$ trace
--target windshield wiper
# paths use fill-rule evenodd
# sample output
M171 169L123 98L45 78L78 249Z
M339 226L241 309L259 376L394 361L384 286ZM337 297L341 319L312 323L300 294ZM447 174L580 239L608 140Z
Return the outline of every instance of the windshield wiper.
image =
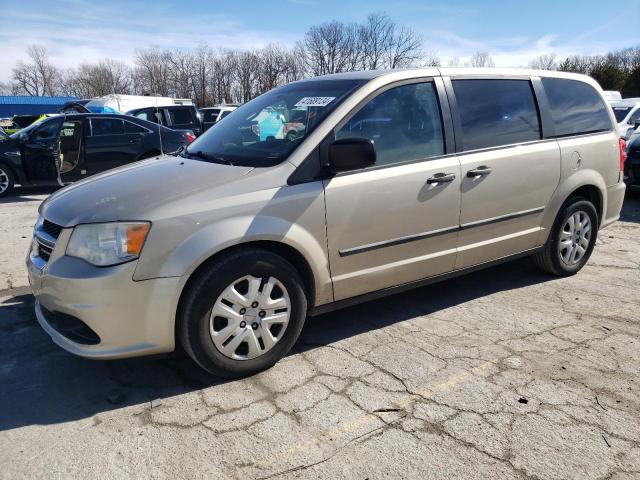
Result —
M221 156L211 155L206 153L202 151L190 152L187 150L184 152L186 157L191 157L196 158L207 161L233 166L233 163Z

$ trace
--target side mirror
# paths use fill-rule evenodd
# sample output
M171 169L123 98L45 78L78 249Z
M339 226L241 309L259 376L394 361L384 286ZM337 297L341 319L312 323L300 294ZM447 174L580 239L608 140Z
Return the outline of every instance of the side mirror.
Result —
M634 130L638 128L639 126L640 128L640 119L636 119L634 122L633 126Z
M358 137L350 137L337 140L330 144L328 153L329 159L329 167L331 171L336 172L354 170L364 168L375 164L376 160L376 152L372 140Z

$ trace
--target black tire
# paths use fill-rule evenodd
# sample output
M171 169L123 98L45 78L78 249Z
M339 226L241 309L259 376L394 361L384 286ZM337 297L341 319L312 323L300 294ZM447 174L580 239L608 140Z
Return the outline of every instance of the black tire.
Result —
M223 256L200 272L189 284L184 294L178 314L177 332L180 343L189 356L203 369L216 376L231 378L248 376L269 368L288 353L298 339L307 315L307 300L301 277L295 268L286 260L270 251L254 248L247 248ZM246 275L252 275L258 277L275 277L283 284L288 293L291 305L289 321L281 338L272 348L256 358L244 360L236 360L228 357L219 351L213 342L209 331L210 313L217 299L228 285Z
M573 275L580 271L587 262L591 255L596 242L598 230L598 214L595 207L592 202L582 197L570 197L563 205L558 213L547 241L541 251L534 255L534 262L538 268L547 273L561 277ZM561 257L558 251L558 244L560 240L560 233L568 218L578 211L583 211L588 215L591 223L592 232L586 252L577 263L570 265L562 261Z
M8 183L5 189L0 186L0 198L5 197L9 195L13 192L15 185L15 177L11 168L9 168L6 164L0 163L0 183L4 181L5 176Z

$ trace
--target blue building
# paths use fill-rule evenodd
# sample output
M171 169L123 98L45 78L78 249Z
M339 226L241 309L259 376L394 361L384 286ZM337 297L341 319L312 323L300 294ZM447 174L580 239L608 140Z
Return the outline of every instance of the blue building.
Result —
M0 118L11 117L15 115L38 115L46 113L56 113L65 103L78 99L75 97L55 97L41 96L37 97L29 96L0 96Z

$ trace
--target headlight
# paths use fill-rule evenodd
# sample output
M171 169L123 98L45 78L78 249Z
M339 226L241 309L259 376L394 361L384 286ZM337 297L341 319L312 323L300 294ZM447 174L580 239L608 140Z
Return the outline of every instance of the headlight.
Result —
M84 224L76 226L73 231L66 250L66 255L79 258L97 266L109 266L123 263L138 258L143 246L150 228L150 222L131 222L119 223Z

